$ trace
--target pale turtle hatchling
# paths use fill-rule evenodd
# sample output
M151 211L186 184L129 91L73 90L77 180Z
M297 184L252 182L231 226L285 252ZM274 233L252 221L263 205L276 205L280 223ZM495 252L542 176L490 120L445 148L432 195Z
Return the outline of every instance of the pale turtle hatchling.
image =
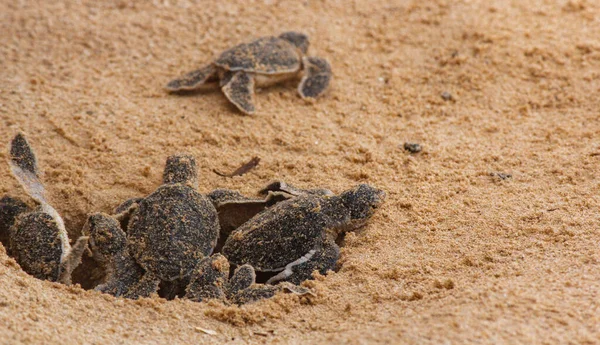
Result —
M304 191L285 185L270 184L265 190L292 191L294 195L290 199L279 202L257 214L233 231L223 246L222 253L229 261L237 266L249 264L258 272L270 272L274 275L266 283L272 284L282 280L297 284L312 277L313 270L317 270L323 274L334 268L339 256L339 248L335 242L337 235L363 226L385 199L385 192L366 184L361 184L338 195L321 189Z
M9 231L10 252L24 271L40 279L70 284L72 271L81 263L81 257L87 245L87 237L83 236L79 237L75 244L71 247L63 219L58 213L48 202L45 195L45 190L39 178L39 172L35 155L25 137L19 133L12 140L10 148L10 165L13 174L27 192L39 205L36 209L30 212L25 209L16 218Z
M306 56L309 45L308 35L297 32L286 32L277 37L271 36L263 37L251 42L238 45L221 53L219 57L211 63L197 70L188 73L177 79L170 81L165 87L167 91L172 92L196 90L214 88L218 85L229 101L244 113L252 115L255 111L254 88L266 86L302 76L298 89L300 96L305 99L313 99L323 94L328 87L332 78L331 66L324 58Z

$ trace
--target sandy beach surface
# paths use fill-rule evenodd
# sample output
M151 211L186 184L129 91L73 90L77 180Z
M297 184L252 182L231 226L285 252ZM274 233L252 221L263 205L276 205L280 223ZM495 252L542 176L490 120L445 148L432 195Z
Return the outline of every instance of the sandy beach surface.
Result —
M200 192L226 187L251 195L272 180L281 179L302 188L327 187L337 193L363 182L385 189L389 198L364 229L346 236L338 271L305 283L317 293L309 298L286 294L242 307L157 298L124 300L90 290L97 276L90 258L75 271L75 286L40 281L24 273L0 245L0 344L211 344L215 343L324 344L468 344L594 344L600 341L600 4L595 1L380 0L232 1L168 0L142 1L0 1L0 139L5 143L22 130L36 150L50 200L64 218L72 240L78 237L89 212L108 212L127 198L147 195L159 186L166 156L179 152L192 153L198 161ZM310 54L329 59L335 76L329 93L312 104L297 96L294 81L257 91L257 114L242 116L219 91L182 96L170 95L161 89L170 79L212 60L219 52L238 43L291 30L306 32L311 38ZM19 197L34 205L9 172L8 164L0 164L0 193ZM232 171L256 155L261 164L243 176L225 178L212 171ZM402 148L405 142L421 143L423 150L415 155ZM0 151L0 161L7 162L7 146Z

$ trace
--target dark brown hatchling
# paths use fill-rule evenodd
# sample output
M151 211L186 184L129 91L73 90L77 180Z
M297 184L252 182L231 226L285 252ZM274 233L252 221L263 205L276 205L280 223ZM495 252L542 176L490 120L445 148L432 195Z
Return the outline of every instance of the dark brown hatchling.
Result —
M127 229L127 237L129 245L129 251L139 265L162 281L171 281L188 277L198 261L211 254L216 244L219 232L217 212L209 198L197 192L197 171L195 159L190 155L175 155L168 157L163 176L163 184L154 192L139 202L137 208L131 216Z
M238 109L247 114L253 114L255 110L254 87L263 87L301 76L301 80L298 86L298 92L303 99L313 99L323 94L328 87L332 78L331 66L324 58L306 56L309 44L308 36L298 32L286 32L277 37L271 36L263 37L251 42L238 45L221 53L219 57L211 63L197 70L188 73L168 83L165 88L170 92L197 90L219 87L225 95Z
M154 192L144 198L133 198L126 201L115 209L113 216L98 214L90 216L85 230L90 234L91 246L95 259L109 267L106 282L95 289L114 295L132 298L145 297L157 291L160 283L166 290L175 289L182 284L187 284L191 273L198 263L213 252L219 232L217 212L210 199L196 191L198 186L196 161L193 156L184 154L168 156L163 175L163 184ZM124 230L122 225L125 219L130 219Z
M80 264L82 255L87 245L87 237L82 236L71 247L63 220L56 210L48 202L45 195L45 190L40 180L36 157L25 137L21 134L17 134L11 142L10 153L10 165L12 172L28 194L39 204L37 208L29 213L26 209L16 217L9 231L10 252L24 271L40 279L70 284L72 271Z
M140 297L148 297L158 289L159 280L150 273L147 273L134 259L129 253L127 239L125 232L121 228L119 222L114 217L101 213L97 213L90 215L84 227L84 233L89 236L89 244L96 261L102 264L106 269L106 275L105 282L95 287L95 290L115 296L136 299Z
M292 192L294 196L287 200L279 202L259 213L232 232L223 246L222 253L229 261L237 266L249 264L258 272L270 272L274 275L266 283L273 284L279 281L287 281L296 284L311 278L314 269L323 274L334 267L339 256L339 249L335 241L339 234L363 226L385 199L385 192L363 183L338 195L321 189L304 191L285 185L276 185L270 184L264 191L283 191Z

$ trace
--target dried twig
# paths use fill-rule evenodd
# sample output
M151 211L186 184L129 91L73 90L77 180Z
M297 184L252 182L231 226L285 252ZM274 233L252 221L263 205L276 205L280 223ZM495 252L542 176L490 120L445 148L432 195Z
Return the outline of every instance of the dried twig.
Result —
M220 176L227 177L241 176L248 172L254 168L258 165L260 161L260 157L253 157L251 160L244 164L233 172L229 174L224 173L220 172L213 168L213 172Z

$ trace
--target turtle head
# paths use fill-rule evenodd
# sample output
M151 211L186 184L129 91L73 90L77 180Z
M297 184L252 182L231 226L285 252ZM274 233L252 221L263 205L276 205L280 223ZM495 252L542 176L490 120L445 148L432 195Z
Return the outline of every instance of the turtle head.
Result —
M197 173L197 168L195 159L192 155L186 154L176 154L168 157L166 163L163 175L163 184L169 184L180 183L188 185L195 189L198 187Z
M370 218L378 207L384 202L386 194L385 192L369 185L365 184L360 184L354 188L346 191L341 194L340 197L344 205L350 212L350 217L353 222L360 223Z
M290 43L299 49L304 54L306 54L308 50L309 45L309 41L308 36L302 33L290 31L291 32L285 32L278 37Z
M125 250L127 244L126 235L120 226L117 220L107 214L101 213L97 213L90 215L84 227L84 234L89 236L89 243L94 254L97 258L99 256L101 260L105 260Z

